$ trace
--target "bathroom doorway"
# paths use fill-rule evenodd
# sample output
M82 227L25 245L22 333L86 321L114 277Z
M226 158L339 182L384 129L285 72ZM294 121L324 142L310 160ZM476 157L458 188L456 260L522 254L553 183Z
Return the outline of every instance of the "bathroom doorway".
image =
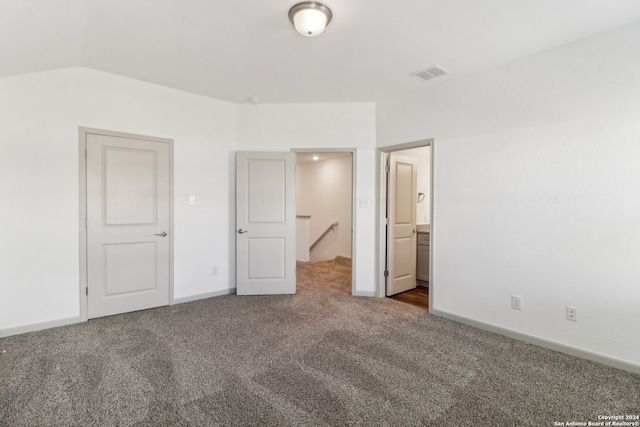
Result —
M378 297L386 296L427 309L432 304L433 288L431 277L431 254L433 206L433 140L423 140L391 147L384 147L379 150L380 162L379 175L380 189L379 200L380 212L379 248Z

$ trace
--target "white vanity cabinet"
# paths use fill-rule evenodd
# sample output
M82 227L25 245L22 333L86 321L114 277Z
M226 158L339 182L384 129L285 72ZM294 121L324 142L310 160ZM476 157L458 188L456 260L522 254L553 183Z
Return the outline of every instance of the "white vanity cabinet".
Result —
M419 232L417 239L417 279L423 281L429 281L429 270L430 248L430 233L423 233Z

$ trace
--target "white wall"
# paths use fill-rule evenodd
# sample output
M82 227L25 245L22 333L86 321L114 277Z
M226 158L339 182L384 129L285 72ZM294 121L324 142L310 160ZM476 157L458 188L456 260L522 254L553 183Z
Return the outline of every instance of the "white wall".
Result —
M422 202L418 202L416 206L416 220L417 224L430 224L430 208L431 186L431 149L430 145L425 147L422 147L397 151L398 154L409 156L417 159L417 189L418 193L423 192L425 196Z
M234 281L232 274L233 259L229 255L231 220L229 211L235 137L235 106L215 100L83 68L75 68L0 79L0 201L0 318L0 330L71 318L79 316L79 261L78 126L84 126L174 139L175 163L175 298L181 298L228 289ZM197 196L197 205L189 207L187 201L189 195ZM219 267L219 275L215 277L210 273L213 266Z
M320 161L298 164L296 174L296 193L297 213L311 216L309 221L310 245L317 240L333 222L338 222L338 226L318 243L311 252L310 260L314 262L333 259L337 256L341 256L351 258L352 196L352 157L348 156Z
M368 203L368 207L357 207L354 213L356 225L354 242L355 250L355 293L359 295L375 295L375 202L376 157L375 108L373 104L274 104L270 105L241 105L237 107L238 117L238 151L289 151L296 148L356 148L356 199Z
M402 105L379 105L377 120L380 146L435 137L435 191L433 285L434 309L635 364L640 368L640 344L638 340L638 304L640 300L640 57L640 25L634 25L472 76L443 80L406 99ZM523 311L510 309L511 294L523 296ZM577 306L577 323L565 320L566 305Z
M0 225L0 330L78 316L78 125L175 139L176 252L175 296L179 298L226 289L234 282L233 189L234 137L240 150L288 150L292 148L356 147L356 198L370 206L356 208L356 293L373 293L375 264L376 132L379 147L435 137L434 306L436 310L640 365L640 349L637 339L637 303L640 299L638 256L640 249L640 119L640 25L634 25L475 75L458 77L454 73L408 94L398 94L398 104L234 105L112 75L76 68L0 79ZM564 321L565 305L578 307L578 322ZM523 311L508 308L511 294L523 296ZM185 201L188 195L196 195L199 204L190 208ZM211 277L211 266L219 266L220 276Z

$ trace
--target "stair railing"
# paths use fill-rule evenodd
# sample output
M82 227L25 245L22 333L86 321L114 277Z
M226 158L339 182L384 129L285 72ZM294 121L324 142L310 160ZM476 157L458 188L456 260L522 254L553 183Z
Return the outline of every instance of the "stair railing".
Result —
M310 247L310 251L330 232L335 230L336 229L334 228L338 226L338 221L337 221L333 223L321 234Z

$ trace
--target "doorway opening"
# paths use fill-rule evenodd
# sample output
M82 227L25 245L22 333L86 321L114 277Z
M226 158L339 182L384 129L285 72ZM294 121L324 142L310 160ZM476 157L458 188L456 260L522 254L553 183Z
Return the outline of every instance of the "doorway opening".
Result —
M355 284L354 233L354 213L355 149L326 149L293 149L297 156L296 179L296 258L301 274L320 274L326 270L328 285L338 286L347 293L353 294Z
M428 139L379 149L379 215L380 221L379 238L377 295L381 297L385 296L429 310L433 305L434 284L432 279L433 203L434 139Z

